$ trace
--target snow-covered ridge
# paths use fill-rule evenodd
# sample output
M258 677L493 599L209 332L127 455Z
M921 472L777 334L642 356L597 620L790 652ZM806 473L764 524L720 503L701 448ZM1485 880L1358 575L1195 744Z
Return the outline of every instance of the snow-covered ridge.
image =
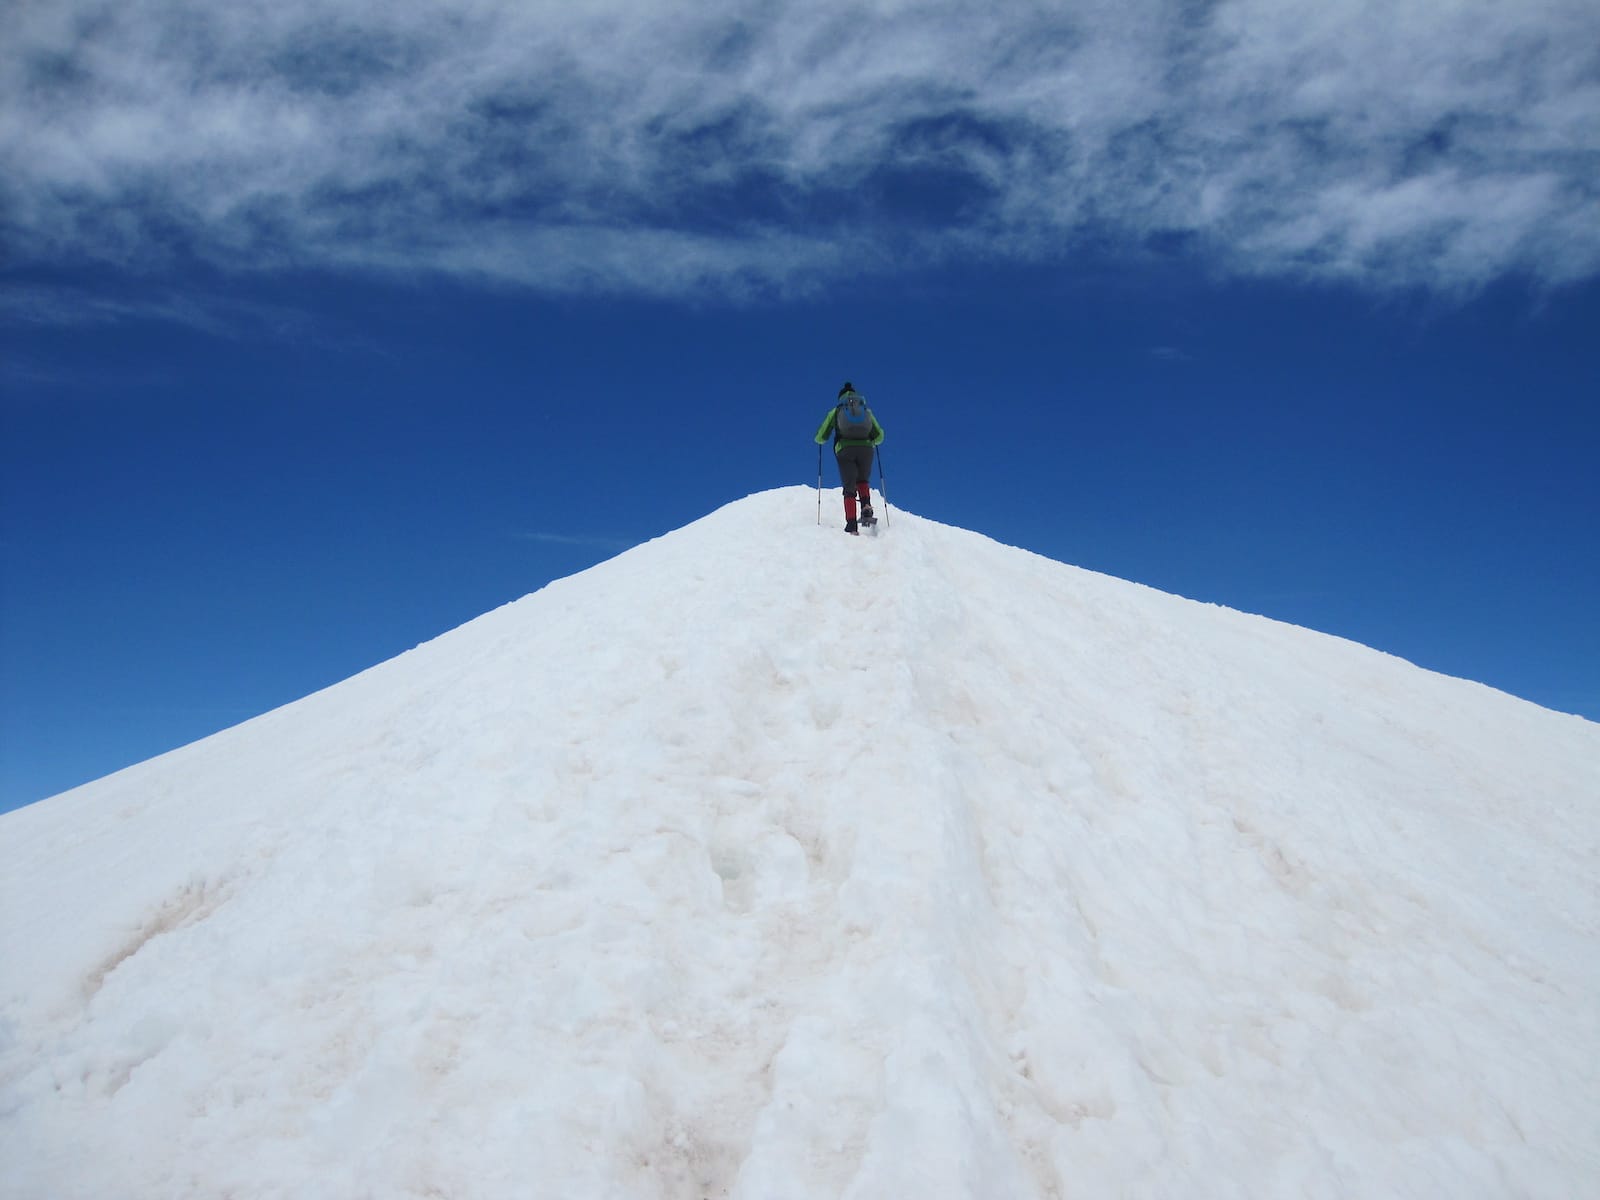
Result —
M496 611L313 697L0 821L0 1197L856 1197L1577 1197L1600 1180L1600 804L1600 728L1336 639L1091 574L896 510L876 542L815 525L815 492L791 487L754 496Z

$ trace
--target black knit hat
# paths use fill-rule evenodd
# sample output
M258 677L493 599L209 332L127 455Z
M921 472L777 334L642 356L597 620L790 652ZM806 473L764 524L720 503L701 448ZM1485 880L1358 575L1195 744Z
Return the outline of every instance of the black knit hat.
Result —
M844 383L839 390L838 396L842 397L849 392L854 391L853 384L847 380Z

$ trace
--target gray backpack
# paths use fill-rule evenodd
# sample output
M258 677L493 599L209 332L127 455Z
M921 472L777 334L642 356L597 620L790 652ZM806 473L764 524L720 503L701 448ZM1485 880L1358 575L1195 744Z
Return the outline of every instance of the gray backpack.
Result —
M854 391L845 394L837 407L835 419L836 429L840 438L849 441L870 441L875 421L863 395Z

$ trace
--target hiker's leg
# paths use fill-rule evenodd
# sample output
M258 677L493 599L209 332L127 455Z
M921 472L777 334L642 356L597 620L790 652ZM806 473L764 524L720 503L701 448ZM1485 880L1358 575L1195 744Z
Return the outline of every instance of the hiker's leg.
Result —
M847 521L856 521L858 490L861 477L861 466L860 457L856 452L859 447L842 447L836 455L842 485L844 510Z

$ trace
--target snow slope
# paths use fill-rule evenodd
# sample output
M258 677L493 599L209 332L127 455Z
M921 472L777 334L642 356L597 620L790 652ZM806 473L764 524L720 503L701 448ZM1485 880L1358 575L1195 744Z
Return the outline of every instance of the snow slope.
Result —
M815 525L815 493L793 487L757 495L483 617L340 685L192 746L0 819L0 1195L31 1200L257 1197L655 1198L1576 1197L1600 1194L1600 728L1348 643L1082 571L899 511L876 542Z

